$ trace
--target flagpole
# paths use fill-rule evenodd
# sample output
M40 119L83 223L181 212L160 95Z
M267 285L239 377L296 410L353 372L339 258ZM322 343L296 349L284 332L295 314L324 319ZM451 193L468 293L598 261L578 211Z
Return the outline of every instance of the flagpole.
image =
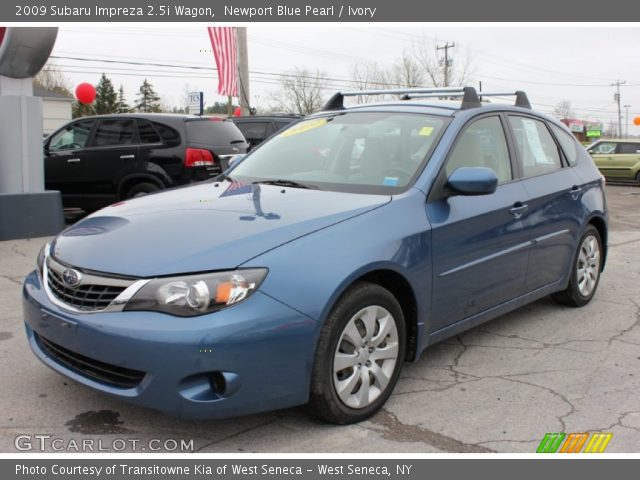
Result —
M233 114L233 97L229 95L228 97L227 114L230 118Z
M245 116L250 114L250 99L249 79L248 56L247 31L247 27L236 27L237 51L238 79L239 86L238 84L239 103L241 108L242 115Z

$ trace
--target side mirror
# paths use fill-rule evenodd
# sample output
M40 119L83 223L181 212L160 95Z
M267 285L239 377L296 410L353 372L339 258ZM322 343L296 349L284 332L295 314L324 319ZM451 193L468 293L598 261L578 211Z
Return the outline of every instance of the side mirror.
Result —
M495 172L491 169L484 167L462 167L455 170L449 177L446 184L447 189L459 195L471 196L486 195L491 194L495 192L498 184L498 179Z

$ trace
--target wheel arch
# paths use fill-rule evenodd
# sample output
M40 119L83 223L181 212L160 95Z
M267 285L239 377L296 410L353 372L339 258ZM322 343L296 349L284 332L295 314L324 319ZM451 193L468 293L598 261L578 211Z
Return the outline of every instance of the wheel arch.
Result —
M591 217L588 221L587 225L593 225L599 233L602 243L603 252L602 265L602 270L604 270L606 262L608 251L608 228L607 223L604 218L596 215Z

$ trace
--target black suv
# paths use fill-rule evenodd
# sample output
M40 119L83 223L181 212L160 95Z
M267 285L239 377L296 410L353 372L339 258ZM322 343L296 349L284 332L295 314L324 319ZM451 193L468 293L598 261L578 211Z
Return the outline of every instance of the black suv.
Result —
M249 145L249 150L255 147L266 139L291 123L301 118L301 115L291 114L276 114L268 116L257 116L235 117L231 119L241 131Z
M248 145L239 129L230 121L217 118L166 114L119 114L80 118L66 125L48 137L44 144L46 189L61 191L64 207L79 207L86 211L93 211L117 201L150 193L158 190L202 180L218 175L225 169L232 155L246 153Z

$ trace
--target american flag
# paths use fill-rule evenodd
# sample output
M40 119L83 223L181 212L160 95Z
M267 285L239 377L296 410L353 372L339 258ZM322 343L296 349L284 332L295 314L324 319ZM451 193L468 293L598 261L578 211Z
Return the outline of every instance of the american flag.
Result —
M237 56L236 31L236 27L207 27L217 68L219 81L218 86L218 94L222 95L238 97L238 79Z

